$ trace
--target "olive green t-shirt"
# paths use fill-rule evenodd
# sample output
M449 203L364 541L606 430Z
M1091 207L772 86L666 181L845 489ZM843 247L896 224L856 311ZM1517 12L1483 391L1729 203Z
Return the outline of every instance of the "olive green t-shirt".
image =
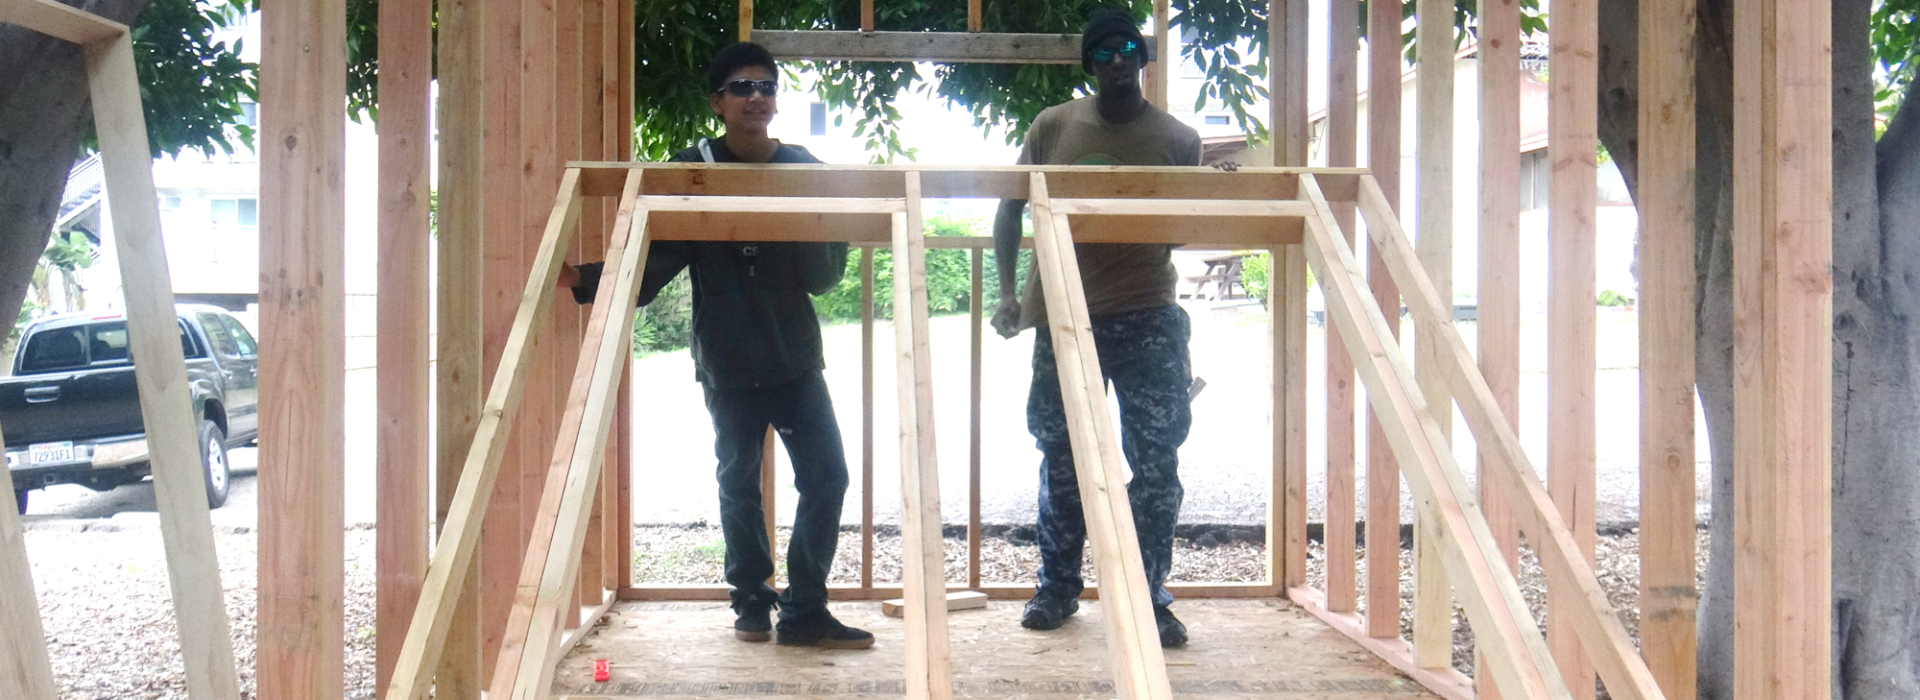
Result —
M1092 96L1047 108L1032 123L1018 163L1042 165L1199 166L1201 144L1198 132L1153 105L1129 123L1117 124L1102 119ZM1075 247L1090 316L1097 317L1176 304L1177 274L1171 262L1172 245L1077 243ZM1021 328L1037 327L1046 321L1045 306L1036 265L1031 267L1022 297Z

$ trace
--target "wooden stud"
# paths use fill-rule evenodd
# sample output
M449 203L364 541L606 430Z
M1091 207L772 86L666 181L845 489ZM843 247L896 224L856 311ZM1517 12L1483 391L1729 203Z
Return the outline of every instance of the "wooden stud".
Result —
M748 42L756 40L753 29L753 16L754 9L753 0L738 0L738 42Z
M906 602L906 694L910 699L952 699L952 672L946 615L944 561L931 362L919 173L909 172L904 176L907 210L893 215L893 298L897 384L901 429L900 455L902 491L901 524L903 586Z
M1564 0L1555 7L1555 26L1551 36L1550 135L1549 156L1552 163L1548 242L1548 486L1583 555L1590 562L1595 549L1595 491L1596 271L1598 11L1596 0ZM1576 592L1549 585L1547 624L1550 644L1576 700L1593 698L1592 666L1569 617L1569 606L1580 604Z
M0 678L0 695L23 700L54 700L58 697L51 666L20 517L13 508L0 508L0 666L10 670ZM13 482L10 470L0 470L0 487L11 493Z
M618 70L612 63L619 54L616 3L609 0L587 0L583 16L585 22L583 62L586 110L583 114L582 134L585 159L605 159L617 149L618 101ZM623 371L615 420L615 429L609 442L600 494L601 523L598 532L602 545L602 563L598 585L604 600L614 600L612 593L621 586L619 558L621 550L619 532L623 523L619 518L620 474L623 470L622 447L630 427L626 398L629 373ZM617 201L608 199L601 210L600 251L603 260L610 249L612 220L617 214Z
M973 609L985 609L990 599L986 593L975 591L948 592L945 597L945 608L948 612ZM896 618L900 618L904 615L907 605L906 598L884 600L881 609L884 616Z
M113 40L127 33L127 26L76 8L49 0L0 0L0 22L15 24L37 32L87 47Z
M728 601L730 588L727 584L687 585L664 584L646 584L623 588L619 593L621 600L650 601ZM1284 591L1278 586L1266 584L1206 583L1171 583L1165 585L1180 599L1270 599L1280 596ZM898 585L863 587L856 584L835 584L828 587L830 599L838 601L881 601L902 596L903 588ZM988 583L979 587L978 591L986 594L990 600L1027 600L1032 597L1032 584L1000 584ZM1080 596L1080 600L1097 600L1101 597L1096 584L1087 588ZM959 584L950 584L945 589L950 594L974 590Z
M1399 583L1400 476L1383 426L1374 410L1367 413L1367 496L1366 537L1368 634L1375 638L1399 638ZM1400 8L1390 3L1368 3L1368 166L1396 212L1399 206L1400 181L1402 76L1404 72L1400 49L1402 18ZM1400 296L1377 251L1369 245L1369 279L1376 305L1388 311L1383 319L1398 348ZM1369 404L1376 399L1369 393Z
M759 476L759 484L764 532L770 552L778 553L777 525L778 517L777 496L778 492L777 479L777 433L773 426L769 425L762 440ZM777 587L777 566L775 571L770 574L766 582L770 586Z
M1451 300L1453 292L1453 190L1454 4L1449 0L1420 0L1417 8L1416 41L1418 49L1417 73L1416 186L1417 244L1426 273L1444 299ZM1420 664L1430 669L1449 665L1452 649L1452 605L1437 544L1433 540L1434 522L1421 516L1415 522L1413 645ZM1442 439L1451 441L1452 412L1447 371L1438 354L1438 340L1416 333L1415 368Z
M1402 638L1384 639L1374 636L1368 631L1364 620L1352 614L1332 612L1325 607L1320 592L1309 587L1288 589L1287 596L1291 601L1335 630L1343 634L1427 689L1447 700L1473 700L1476 690L1482 693L1493 684L1478 686L1470 679L1451 668L1437 669L1423 668L1415 662L1412 646Z
M1169 93L1171 81L1177 77L1172 69L1180 64L1177 56L1172 55L1176 50L1170 27L1170 0L1153 0L1151 19L1154 32L1152 40L1154 44L1151 63L1146 65L1146 85L1148 89L1146 96L1151 104L1163 110L1169 109Z
M521 48L522 0L483 0L485 42L483 158L485 190L480 224L484 232L482 376L498 377L524 295L515 295L530 266L525 254L524 210L542 208L523 192L521 139L522 65ZM477 676L472 679L476 697L492 674L506 618L512 603L512 584L524 547L522 502L527 466L522 443L511 430L507 435L497 478L493 480L482 530L484 542L477 582L479 653ZM546 335L544 312L540 325L533 330L528 342L536 344ZM522 407L516 398L516 416Z
M875 321L874 316L874 250L870 248L861 250L859 269L861 284L862 362L862 460L861 483L861 585L865 588L873 587L874 529L874 449L875 445L874 410Z
M1306 341L1306 258L1297 245L1279 245L1272 248L1272 286L1274 387L1273 434L1275 468L1269 510L1270 581L1283 586L1305 585L1306 577L1306 394L1305 385ZM1274 136L1275 166L1304 167L1310 150L1307 96L1309 4L1304 0L1269 0L1270 34L1270 123ZM1273 191L1266 198L1290 197L1286 192Z
M595 298L607 300L594 307L583 346L591 352L591 361L577 365L540 500L539 512L533 528L489 697L519 700L543 700L550 692L564 613L572 611L581 553L601 468L604 440L611 430L619 377L628 364L635 314L630 312L638 300L641 276L649 246L645 232L647 213L636 205L638 181L624 195L615 223L616 275L603 276ZM576 170L568 169L563 197L577 190Z
M875 29L875 13L874 0L860 0L860 24L862 32L873 32Z
M554 288L562 260L560 253L571 237L581 206L577 171L569 169L563 177L559 198L552 210L538 256L523 289L522 300L487 397L487 401L459 476L453 506L448 509L423 589L386 699L422 700L428 680L427 670L436 666L455 609L449 605L461 595L466 578L455 573L467 570L480 546L481 515L493 515L486 502L501 474L505 448L526 389L533 337L555 296ZM638 190L637 174L631 186Z
M615 5L616 49L609 57L617 56L614 79L617 83L617 95L609 125L614 130L615 150L610 156L623 163L635 160L635 102L636 42L635 37L636 5L630 2L610 2ZM630 372L622 375L619 434L620 468L616 478L620 486L617 498L620 514L617 521L620 556L620 580L622 586L633 585L633 554L632 479L633 475L632 444L632 376Z
M982 0L968 0L968 32L977 33L982 32L983 27L982 14Z
M342 0L302 0L275 8L262 30L260 102L270 107L262 112L259 143L274 145L260 153L260 462L273 466L259 474L258 696L280 700L330 700L344 695L344 367L345 102L345 9ZM208 613L225 620L224 605Z
M1180 199L1075 199L1057 198L1054 203L1056 212L1075 216L1088 215L1174 216L1190 219L1257 217L1274 217L1297 218L1312 215L1311 207L1299 201L1221 201Z
M547 217L540 206L556 190L562 170L560 97L563 83L560 54L561 0L522 0L520 34L519 164L521 211L520 235L513 239L521 246L522 270L536 256ZM537 328L528 382L514 429L521 467L518 485L520 530L515 543L518 554L512 566L494 567L489 561L484 579L509 591L508 610L520 603L520 591L509 583L525 570L532 539L541 519L537 502L553 468L547 458L558 437L557 426L564 378L570 368L560 367L560 345L574 344L561 327L580 310L575 304L560 304L551 309ZM504 650L505 639L486 648ZM491 675L496 678L502 673L496 664Z
M1735 177L1733 245L1735 263L1735 614L1735 695L1745 700L1824 699L1832 695L1832 422L1832 264L1833 163L1832 150L1832 9L1829 0L1744 3L1734 17Z
M1327 607L1332 612L1351 613L1357 608L1356 513L1356 455L1354 370L1336 331L1328 327L1326 384L1327 478L1325 533ZM1354 0L1329 0L1328 9L1329 55L1328 59L1327 164L1350 168L1357 163L1357 103L1358 3ZM1353 208L1348 205L1335 208L1336 217L1349 246L1354 244Z
M753 33L754 41L763 45L779 60L854 61L1038 64L1080 64L1079 34L1052 34L888 31L760 30Z
M1329 230L1335 219L1310 175L1302 179L1303 191L1322 213L1307 221L1310 237L1306 246L1329 304L1329 314L1342 328L1355 361L1418 503L1428 504L1422 515L1433 520L1434 547L1445 561L1444 571L1451 576L1476 635L1476 642L1492 660L1493 679L1509 697L1560 698L1569 697L1511 572L1499 557L1486 524L1441 431L1403 356L1383 340L1390 336L1378 307L1359 290L1365 285L1351 251ZM1430 285L1419 270L1413 270L1415 283Z
M1244 167L1233 173L1182 166L1115 166L1090 169L1080 166L988 165L981 166L780 164L608 162L583 162L569 165L581 169L585 196L618 196L627 169L650 170L644 195L902 198L901 174L908 171L922 172L924 195L930 198L1007 198L1024 196L1026 179L1034 172L1047 173L1061 198L1093 199L1115 198L1235 200L1265 201L1296 196L1299 175L1314 173L1330 201L1353 201L1359 177L1370 172L1360 168ZM1295 132L1303 131L1304 114L1293 119Z
M1369 184L1361 202L1373 240L1384 262L1404 283L1408 304L1423 333L1448 341L1439 349L1451 368L1452 390L1486 460L1480 476L1515 506L1511 511L1529 535L1551 586L1575 592L1578 604L1569 606L1571 624L1585 646L1600 652L1595 658L1613 696L1623 698L1659 698L1659 691L1599 584L1592 567L1583 554L1522 446L1517 433L1487 381L1475 371L1474 358L1455 328L1446 305L1424 277L1415 251L1391 217L1384 196Z
M380 5L379 43L384 49L378 75L380 89L378 226L379 230L376 414L376 688L384 688L389 680L426 571L428 552L428 471L432 463L428 417L431 371L430 327L432 239L428 220L430 182L430 97L433 5L431 0L396 0Z
M984 292L984 249L973 249L970 259L971 283L969 300L970 322L970 392L968 532L968 585L976 588L981 585L982 523L982 453L983 341L985 333Z
M1117 694L1124 700L1164 699L1172 696L1153 617L1135 529L1120 467L1122 458L1107 409L1101 374L1067 217L1052 213L1046 174L1034 172L1028 201L1033 208L1035 252L1048 310L1049 330L1052 335L1089 538L1093 541L1099 579L1112 586L1104 612Z
M568 162L584 158L582 126L586 121L584 66L585 21L582 0L553 0L553 11L556 19L553 45L555 78L553 85L551 131L555 137L557 161ZM557 415L566 397L559 379L576 366L582 349L575 340L583 337L583 306L576 304L560 304L555 308L556 342L552 343L554 378L548 393L552 415ZM599 537L588 537L583 541L574 594L576 606L563 617L565 628L580 624L585 611L601 602L594 599L597 587L599 560L596 544ZM573 240L573 259L582 259L590 242L596 251L604 246L601 213L605 208L603 202L583 208L580 222L583 229ZM589 528L596 527L597 507L590 507Z
M1695 339L1695 94L1694 90L1696 6L1693 0L1650 0L1640 5L1640 53L1639 98L1638 131L1642 146L1637 194L1640 343L1640 640L1644 658L1668 700L1693 700L1696 694L1696 611L1699 595L1696 582Z
M904 211L904 200L881 198L798 197L682 196L654 196L641 197L641 205L653 212L782 213L861 214L887 214Z
M448 542L445 526L458 499L456 489L482 410L482 315L484 271L484 161L481 155L486 106L481 99L486 37L481 30L482 3L477 0L447 0L439 6L440 33L438 126L439 184L437 275L435 363L436 478L435 511L439 542ZM420 684L433 683L440 698L476 698L480 695L479 571L477 559L451 575L461 578L460 594L453 597L437 670L431 663L418 669ZM383 700L394 700L391 680L377 687ZM405 628L392 630L393 637L405 637Z

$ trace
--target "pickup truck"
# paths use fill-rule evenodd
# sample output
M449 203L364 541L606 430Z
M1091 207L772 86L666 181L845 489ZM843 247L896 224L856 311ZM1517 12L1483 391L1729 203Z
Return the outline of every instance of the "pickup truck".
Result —
M151 474L125 316L115 313L80 313L41 318L24 329L12 365L13 378L0 379L0 430L5 436L4 455L13 479L17 509L25 514L31 490L57 484L78 484L101 492L140 481ZM176 310L200 449L205 489L211 507L223 505L231 485L226 448L250 443L258 437L257 345L251 334L227 312L213 306L177 305Z

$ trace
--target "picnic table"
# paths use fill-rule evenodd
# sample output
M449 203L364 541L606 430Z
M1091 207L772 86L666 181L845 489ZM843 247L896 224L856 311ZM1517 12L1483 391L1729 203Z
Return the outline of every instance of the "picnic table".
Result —
M1244 298L1247 291L1242 281L1243 259L1251 253L1237 252L1208 257L1201 260L1208 266L1204 274L1187 276L1186 281L1195 285L1191 297L1213 300Z

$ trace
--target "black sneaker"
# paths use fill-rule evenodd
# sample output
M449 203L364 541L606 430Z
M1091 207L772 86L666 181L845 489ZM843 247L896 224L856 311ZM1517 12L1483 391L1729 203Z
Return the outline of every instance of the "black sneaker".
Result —
M1163 606L1154 606L1154 614L1163 648L1174 648L1186 645L1188 638L1185 625L1174 616L1169 607Z
M1026 605L1021 618L1021 627L1033 630L1054 630L1062 626L1067 618L1076 613L1078 609L1077 598L1065 598L1036 594Z
M765 642L772 639L771 611L776 604L770 602L750 601L741 604L736 610L737 615L734 627L736 639L749 642Z
M796 620L782 620L777 627L777 644L784 646L811 646L832 649L867 649L874 645L873 635L865 631L843 625L827 611L823 609Z

